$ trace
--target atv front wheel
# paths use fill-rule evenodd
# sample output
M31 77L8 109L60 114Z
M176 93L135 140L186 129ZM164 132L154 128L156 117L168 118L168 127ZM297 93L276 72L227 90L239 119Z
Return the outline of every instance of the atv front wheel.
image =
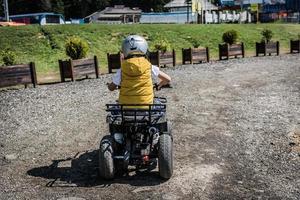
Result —
M173 172L173 142L171 136L168 134L162 134L159 139L159 147L158 156L159 172L160 176L165 179L169 179L172 176Z
M107 179L113 179L115 174L114 160L113 157L113 143L114 141L112 137L113 136L107 135L105 136L104 136L102 140L101 140L99 152L99 173L102 178Z

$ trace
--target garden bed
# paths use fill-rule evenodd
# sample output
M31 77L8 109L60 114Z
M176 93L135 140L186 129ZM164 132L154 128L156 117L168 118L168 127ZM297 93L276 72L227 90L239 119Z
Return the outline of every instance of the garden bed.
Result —
M99 72L97 55L96 57L95 55L93 59L88 59L68 60L64 60L66 61L59 60L59 64L61 79L62 83L63 81L64 83L66 78L70 78L73 82L76 78L79 78L85 76L87 79L89 75L91 75L95 74L97 79L99 76Z
M190 64L196 63L209 62L209 51L208 47L204 48L194 48L182 49L182 64L186 64L188 62Z
M37 79L36 75L35 64L32 62L28 64L13 65L11 66L6 66L0 67L0 87L5 87L19 85L24 84L26 88L28 84L33 84L33 87L36 87L37 83Z

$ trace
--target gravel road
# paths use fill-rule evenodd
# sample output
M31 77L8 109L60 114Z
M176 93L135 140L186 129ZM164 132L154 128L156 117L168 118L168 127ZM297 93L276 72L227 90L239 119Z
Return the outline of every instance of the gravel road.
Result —
M182 199L300 199L300 55L283 55L276 57L246 58L198 65L188 65L164 70L173 77L172 89L166 89L158 92L157 96L168 97L168 114L173 127L175 156L174 176L168 181L161 181L156 170L150 173L132 171L129 176L117 178L113 181L104 181L97 176L97 151L101 137L107 133L104 105L117 99L118 92L109 92L104 84L111 79L111 75L104 75L98 78L60 84L40 86L36 89L6 90L0 92L0 199L74 199L163 199L167 200Z

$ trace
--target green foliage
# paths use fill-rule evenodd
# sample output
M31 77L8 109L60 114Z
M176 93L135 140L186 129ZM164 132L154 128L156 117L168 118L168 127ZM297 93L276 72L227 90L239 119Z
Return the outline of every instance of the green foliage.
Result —
M126 36L134 32L135 34L147 36L151 51L154 51L154 44L161 38L166 39L176 51L177 60L181 60L181 49L190 47L192 44L188 38L198 38L203 47L209 47L211 58L217 58L218 54L218 45L222 40L222 34L227 30L233 29L237 30L243 43L244 41L246 54L250 55L255 53L255 43L261 39L261 31L265 28L272 30L280 42L281 48L285 49L289 48L290 38L297 38L297 34L300 33L300 26L296 26L292 24L221 24L199 25L171 24L143 24L121 25L89 24L83 25L68 25L46 26L41 27L52 36L57 47L53 49L52 45L49 45L50 38L42 33L40 26L33 25L16 27L0 27L0 40L1 48L14 50L17 55L17 63L24 63L35 62L38 76L42 78L46 74L58 74L57 60L62 59L66 59L65 46L66 38L72 36L76 36L86 40L90 48L89 55L98 55L101 70L107 71L107 53L117 53L120 49L123 35ZM0 65L4 64L3 63L0 55ZM120 35L113 38L112 35Z
M145 12L154 11L163 11L164 7L163 6L171 0L35 0L28 1L30 0L9 0L9 4L10 12L14 14L34 13L43 12L55 12L63 14L64 12L66 19L73 18L78 18L85 17L90 14L103 9L108 6L120 5L124 5L128 7L138 7ZM0 7L0 13L3 9L1 3ZM4 0L0 0L2 2Z
M194 38L189 38L188 40L190 41L194 48L198 48L201 44L200 39Z
M15 52L12 51L8 49L6 50L5 50L2 52L1 53L2 60L5 66L8 66L16 64L16 56Z
M66 55L70 57L70 58L74 60L84 58L86 57L89 50L89 46L88 46L87 42L78 37L71 37L67 39L65 46Z
M64 14L64 4L63 0L53 0L51 1L52 5L52 12L58 13L60 14Z
M298 40L300 40L300 34L298 34L297 37Z
M225 32L222 37L223 41L224 42L230 45L231 45L237 42L238 36L238 32L235 30L231 30L226 32Z
M170 50L171 48L171 46L169 42L165 39L160 39L156 41L154 41L154 49L157 50L158 50L164 53L165 52Z
M270 42L273 36L273 32L269 29L264 29L261 33L262 37L262 41L269 42Z

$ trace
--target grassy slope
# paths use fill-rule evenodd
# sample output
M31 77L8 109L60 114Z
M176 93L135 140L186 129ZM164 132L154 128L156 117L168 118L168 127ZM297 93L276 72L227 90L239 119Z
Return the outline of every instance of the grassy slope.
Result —
M245 41L246 53L250 54L254 52L255 42L261 40L260 32L265 28L270 28L274 33L274 40L280 40L282 49L287 49L289 45L289 40L295 38L300 32L300 25L272 24L262 24L258 25L252 24L244 25L232 24L228 25L224 24L220 25L108 25L90 24L88 25L70 25L48 26L0 27L0 41L1 49L8 48L15 50L18 56L18 62L24 62L35 61L39 74L53 72L58 72L58 67L57 60L67 58L64 53L64 42L67 37L74 35L79 36L87 40L91 48L90 55L97 55L100 59L101 68L106 68L107 64L106 57L107 52L113 53L118 51L123 37L132 33L140 34L147 37L151 47L155 39L159 37L164 37L170 42L171 46L177 50L178 58L180 62L181 54L181 48L192 46L187 37L193 37L198 38L201 42L201 46L208 46L211 50L212 56L216 57L218 44L221 40L222 33L227 30L234 29L240 33L240 41Z

